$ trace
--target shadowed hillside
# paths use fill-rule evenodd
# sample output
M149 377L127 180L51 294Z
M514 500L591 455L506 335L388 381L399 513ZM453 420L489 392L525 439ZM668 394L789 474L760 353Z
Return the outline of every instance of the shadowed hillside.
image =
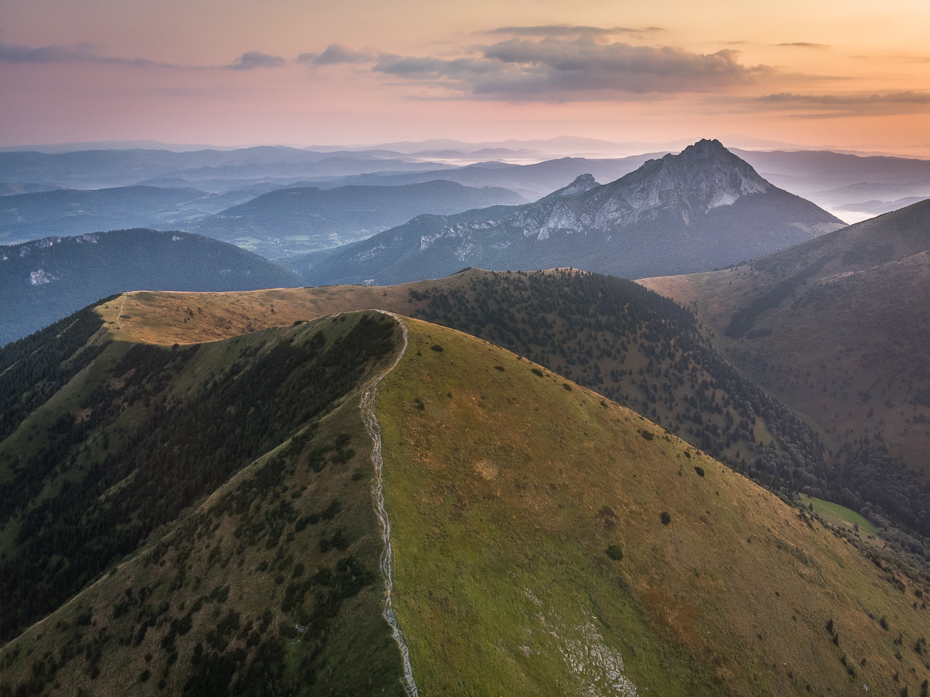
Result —
M715 351L691 313L627 280L567 271L510 274L468 270L443 280L374 289L356 286L267 291L231 295L131 294L102 306L110 327L133 338L172 337L181 342L216 338L277 323L339 311L376 307L393 310L465 331L508 348L633 409L769 487L789 495L800 491L839 502L850 484L849 470L838 466L821 435L778 400L745 378ZM924 565L930 557L930 546L918 537L900 537L895 524L919 533L912 511L924 509L927 500L920 489L892 476L862 495L882 519L883 534L901 553ZM133 318L120 321L119 314L129 314Z
M63 602L122 556L144 543L147 537L212 492L242 468L305 430L294 449L304 448L315 423L361 383L392 349L395 325L380 316L359 315L350 322L338 320L307 328L272 330L225 342L179 348L108 341L89 321L53 328L42 343L56 345L55 333L63 330L63 341L73 334L72 348L50 356L41 351L21 354L0 377L4 394L14 398L0 432L0 491L5 502L0 535L4 562L4 637L14 635Z
M848 487L833 498L876 521L892 510L910 527L930 536L930 471L925 464L930 448L930 376L925 365L930 336L926 299L930 291L930 204L926 201L732 269L687 277L648 279L642 283L690 305L716 334L717 347L742 371L816 424L840 463Z
M134 229L82 235L77 237L49 237L29 243L0 247L0 345L18 339L108 295L132 289L205 291L241 290L298 285L297 275L259 256L225 243L189 233Z

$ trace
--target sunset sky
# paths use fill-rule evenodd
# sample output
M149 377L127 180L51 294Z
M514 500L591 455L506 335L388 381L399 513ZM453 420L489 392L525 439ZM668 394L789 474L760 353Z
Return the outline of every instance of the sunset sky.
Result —
M81 141L152 139L170 143L249 144L359 144L439 138L479 141L576 136L653 143L737 134L766 141L930 157L930 4L924 0L782 0L778 2L655 0L648 3L625 0L464 0L456 4L421 0L267 0L261 3L242 0L29 0L0 0L0 146Z

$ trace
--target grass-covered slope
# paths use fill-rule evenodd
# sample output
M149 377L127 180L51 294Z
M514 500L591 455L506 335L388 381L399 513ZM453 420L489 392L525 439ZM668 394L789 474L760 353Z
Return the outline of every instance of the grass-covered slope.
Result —
M930 292L930 203L926 201L731 269L686 277L646 279L644 285L689 304L715 334L717 348L744 373L817 425L828 446L837 453L845 484L838 492L806 492L843 504L878 522L880 517L891 517L930 538L930 471L925 460L930 448L930 378L926 358L930 335L926 298Z
M128 560L115 565L100 580L3 648L2 694L97 695L316 695L402 695L400 654L381 615L383 587L377 568L382 543L371 506L369 443L360 422L357 398L351 399L306 434L308 438L291 441L247 467L195 511L159 533L154 541Z
M401 363L382 383L376 410L383 426L385 493L392 526L395 561L395 606L408 643L420 694L668 695L853 694L867 686L871 695L918 694L930 671L925 641L930 614L925 605L928 583L866 556L807 516L639 416L487 342L447 329L408 319L411 342Z
M813 476L822 463L821 447L815 435L787 410L735 371L713 350L690 312L628 280L567 270L524 273L503 273L469 269L444 279L389 287L342 286L227 294L125 294L100 306L108 328L119 336L146 340L159 336L184 342L214 339L275 324L339 311L377 307L417 317L473 334L514 351L638 411L713 454L747 466L759 458L759 468L768 471L771 454L757 444L783 449L794 444Z
M77 686L88 694L169 692L175 694L311 694L322 681L342 695L398 693L401 660L381 615L380 536L370 497L370 443L359 416L359 389L394 358L400 334L395 322L378 313L357 313L201 345L177 347L111 342L0 443L0 487L5 505L0 530L4 591L3 638L9 642L3 649L3 694L74 694Z
M0 247L0 345L23 337L109 295L135 289L199 291L247 290L272 287L293 287L299 283L296 274L252 253L210 238L179 232L166 232L144 229L134 229L82 235L77 237L48 237L29 243Z
M863 485L868 468L845 466L851 458L838 459L824 445L823 436L725 360L713 347L712 331L682 307L623 279L566 270L529 273L499 273L470 269L441 280L381 288L354 286L264 291L226 295L128 294L100 306L108 327L122 337L173 337L179 341L201 340L331 312L369 307L384 308L468 332L523 355L650 418L710 454L733 465L767 487L841 501L853 489L859 493L848 504L858 511L868 504L891 538L899 535L892 527L904 525L914 532L927 499L900 468L884 466L880 487ZM930 545L914 537L893 541L900 553L930 560ZM853 465L877 460L853 459Z

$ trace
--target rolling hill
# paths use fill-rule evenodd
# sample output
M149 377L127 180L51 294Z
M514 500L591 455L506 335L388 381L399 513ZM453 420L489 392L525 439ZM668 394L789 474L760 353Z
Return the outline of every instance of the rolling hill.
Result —
M0 247L0 345L19 339L103 297L130 289L205 291L240 290L298 285L298 278L289 271L245 250L201 236L185 233L135 229L68 237L51 237L28 243Z
M339 312L377 307L451 327L503 346L632 409L769 488L791 497L801 490L818 498L841 500L850 486L849 473L820 433L779 400L742 375L714 349L704 327L689 312L630 281L580 272L497 273L471 269L444 279L390 287L331 287L260 291L222 295L130 293L100 306L111 332L128 340L189 343L222 339L247 331ZM860 494L871 507L871 517L882 526L881 539L918 566L930 563L930 545L921 514L929 502L922 485L907 474L877 478Z
M796 244L845 225L841 221L811 203L772 186L717 141L702 141L678 154L646 162L638 170L604 186L588 186L578 180L566 191L518 208L497 207L450 216L421 216L337 253L312 266L304 276L310 284L359 283L391 284L445 276L468 264L494 270L514 269L529 270L568 266L630 278L709 270Z
M317 694L438 694L449 693L678 695L837 694L919 692L929 673L926 643L928 579L834 531L641 417L524 359L477 338L424 322L363 311L187 347L126 342L91 308L31 339L36 344L0 350L4 394L52 392L5 426L0 458L6 517L1 531L6 605L18 611L2 618L22 632L2 647L3 694ZM397 644L381 615L387 587L399 630ZM390 558L385 553L376 509L390 520Z
M218 213L191 226L192 231L246 248L268 258L278 258L354 242L403 223L420 214L452 214L493 205L526 203L526 199L506 189L465 187L454 182L433 180L420 184L388 187L384 186L347 186L325 189L305 187L276 190Z
M31 626L20 640L5 644L3 655L3 695L24 689L55 692L54 683L99 694L152 680L140 688L198 695L223 693L219 686L249 654L250 669L237 675L238 694L290 693L323 680L343 694L398 694L399 655L380 616L381 582L377 572L381 546L362 453L368 451L358 409L358 390L394 353L400 332L395 322L373 313L263 332L227 342L177 348L109 341L99 316L88 309L50 329L36 343L43 358L55 347L67 354L65 363L36 361L32 346L12 347L15 363L2 377L4 392L43 389L51 398L18 410L5 410L0 453L4 507L0 542L3 554L5 609L2 620L5 641ZM28 644L44 635L54 646L52 655L34 654ZM234 530L214 527L229 515L241 521ZM344 645L359 640L368 648L350 652ZM297 601L292 581L307 582ZM201 546L206 538L214 541L205 555ZM62 604L53 619L41 619ZM325 531L328 547L317 539Z
M725 271L684 277L647 279L642 283L693 307L716 335L716 345L741 371L816 424L846 470L850 487L837 501L858 510L868 506L864 501L884 482L894 482L884 499L892 500L915 489L925 501L930 480L925 458L930 449L930 376L926 368L926 348L930 339L926 302L930 286L930 201L925 201ZM930 512L910 511L910 525L925 525ZM915 480L903 469L904 465L920 479Z

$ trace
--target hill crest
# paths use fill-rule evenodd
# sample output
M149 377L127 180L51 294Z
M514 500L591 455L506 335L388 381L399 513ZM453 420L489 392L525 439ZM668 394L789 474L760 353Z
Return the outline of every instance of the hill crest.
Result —
M646 420L528 361L461 332L403 317L411 339L403 359L384 380L375 408L382 425L386 500L395 548L395 605L411 654L414 675L423 694L457 692L463 683L483 692L688 695L825 694L862 690L891 694L906 684L916 692L927 668L919 636L928 616L919 601L930 589L926 581L835 536L812 519ZM289 428L216 492L65 606L3 648L4 673L34 693L52 692L55 682L98 692L131 687L138 694L263 694L275 690L309 694L324 684L344 694L401 694L398 656L379 617L381 588L369 575L380 549L373 542L369 452L354 390L315 429ZM335 340L371 315L362 312L189 348L112 346L108 350L148 357L117 390L141 389L132 405L138 426L147 409L159 414L162 397L177 411L200 391L235 389L239 380L255 385L256 370L277 374L282 397L299 378L301 363L276 357L323 346L342 357ZM94 381L110 383L113 355L96 361L51 408L68 413ZM241 388L255 420L269 407L291 413L288 405ZM120 479L104 502L142 485ZM135 448L137 460L163 457L162 448ZM227 421L249 410L233 409L222 417Z

